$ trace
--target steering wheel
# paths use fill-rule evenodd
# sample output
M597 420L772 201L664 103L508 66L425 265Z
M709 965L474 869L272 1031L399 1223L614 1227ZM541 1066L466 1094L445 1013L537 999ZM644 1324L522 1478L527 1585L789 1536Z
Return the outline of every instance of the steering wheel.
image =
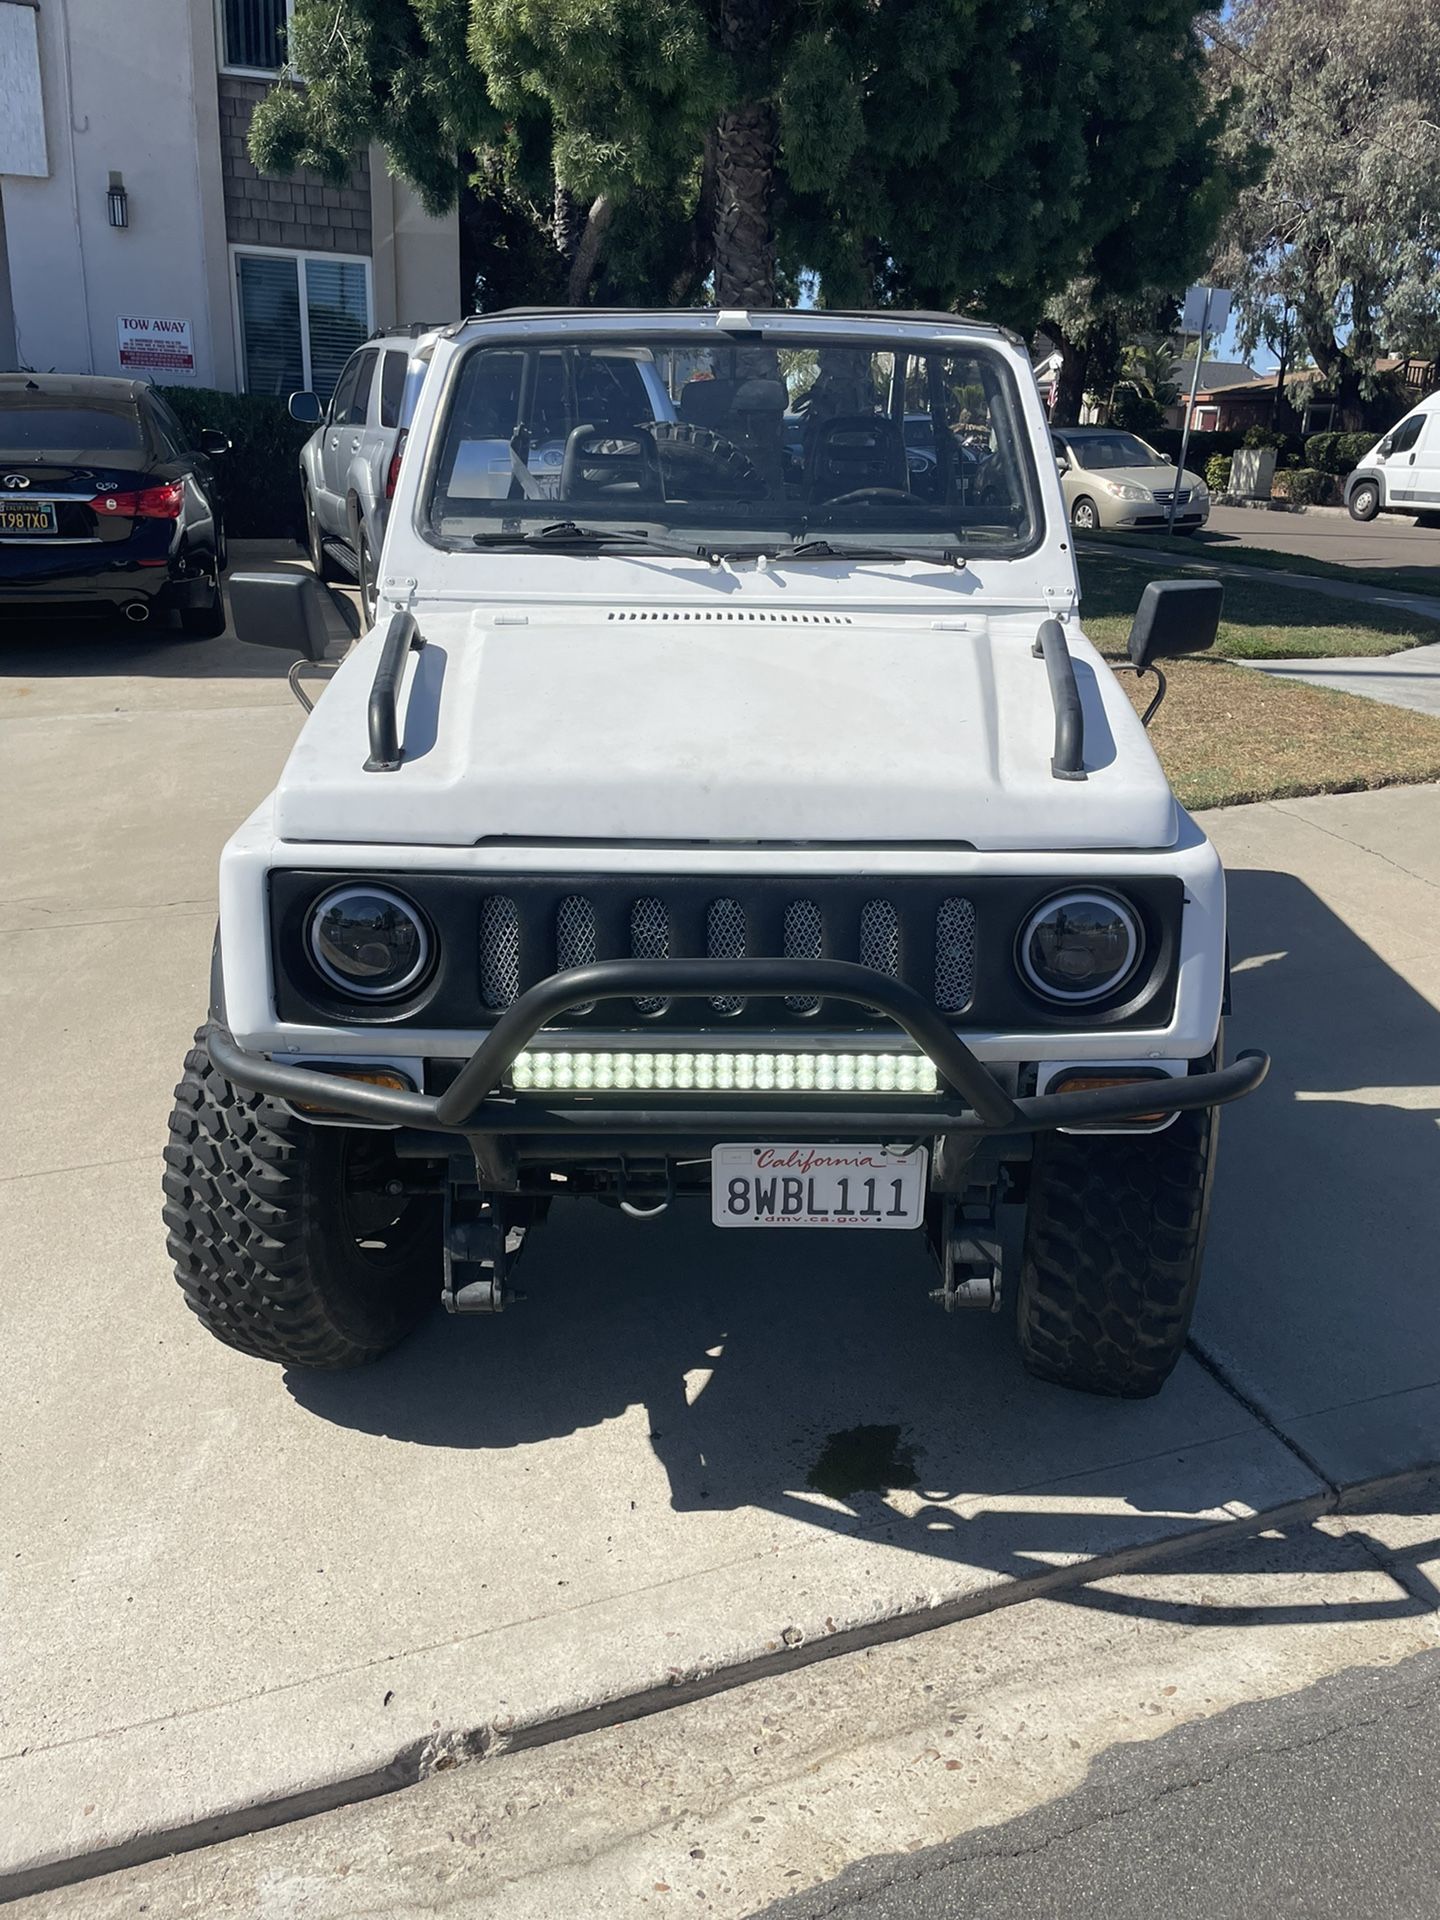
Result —
M826 509L869 501L899 502L903 504L911 504L912 496L907 490L878 486L870 486L856 489L821 503Z

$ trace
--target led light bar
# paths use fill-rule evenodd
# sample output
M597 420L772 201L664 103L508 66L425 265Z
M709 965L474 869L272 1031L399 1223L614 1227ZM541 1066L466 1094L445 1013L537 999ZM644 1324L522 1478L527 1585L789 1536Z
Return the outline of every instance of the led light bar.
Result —
M526 1050L515 1059L508 1080L515 1091L590 1092L594 1091L723 1092L804 1094L865 1093L916 1095L938 1092L937 1070L929 1058L919 1054L804 1052L658 1052Z

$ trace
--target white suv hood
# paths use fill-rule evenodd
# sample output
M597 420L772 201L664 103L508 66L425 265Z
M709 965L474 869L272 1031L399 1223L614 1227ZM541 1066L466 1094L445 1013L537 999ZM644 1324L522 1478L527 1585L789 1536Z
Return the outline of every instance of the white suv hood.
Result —
M1088 779L1062 782L1049 772L1055 725L1045 664L1031 654L1039 613L938 621L919 615L712 613L681 609L478 612L425 608L426 647L411 657L400 701L404 762L395 773L366 773L368 696L382 637L374 632L343 663L299 738L276 793L276 828L283 841L462 846L488 839L629 842L967 843L981 850L1171 846L1177 814L1163 775L1128 699L1072 624L1068 630L1084 714Z

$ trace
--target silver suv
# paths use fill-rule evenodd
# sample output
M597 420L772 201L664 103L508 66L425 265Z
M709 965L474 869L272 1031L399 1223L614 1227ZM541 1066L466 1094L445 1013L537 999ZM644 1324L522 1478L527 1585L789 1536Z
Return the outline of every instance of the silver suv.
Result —
M324 580L350 579L358 585L366 627L374 623L376 605L375 569L411 420L439 330L429 322L378 332L346 362L326 408L312 391L291 394L289 412L298 422L319 424L300 452L300 462L308 549L317 575Z

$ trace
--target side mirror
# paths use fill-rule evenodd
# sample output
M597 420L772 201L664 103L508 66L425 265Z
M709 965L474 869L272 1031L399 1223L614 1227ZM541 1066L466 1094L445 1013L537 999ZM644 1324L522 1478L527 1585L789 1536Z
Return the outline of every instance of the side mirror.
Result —
M1212 646L1217 635L1223 600L1223 584L1217 580L1151 582L1145 587L1128 637L1128 659L1139 674L1145 672L1154 659L1204 651Z
M1071 468L1071 464L1067 456L1063 454L1057 454L1055 457L1057 473L1063 475L1069 472Z
M1393 450L1393 437L1387 434L1379 443L1375 451L1375 457L1383 461Z
M201 453L211 456L223 455L231 450L232 443L230 438L221 431L210 428L202 428L198 436L198 448Z
M290 394L288 405L290 416L298 422L311 425L318 424L322 417L322 410L318 395L309 391L301 391Z
M329 645L328 596L312 574L311 573L232 574L228 582L232 627L235 637L248 644L275 647L314 662L324 658Z

